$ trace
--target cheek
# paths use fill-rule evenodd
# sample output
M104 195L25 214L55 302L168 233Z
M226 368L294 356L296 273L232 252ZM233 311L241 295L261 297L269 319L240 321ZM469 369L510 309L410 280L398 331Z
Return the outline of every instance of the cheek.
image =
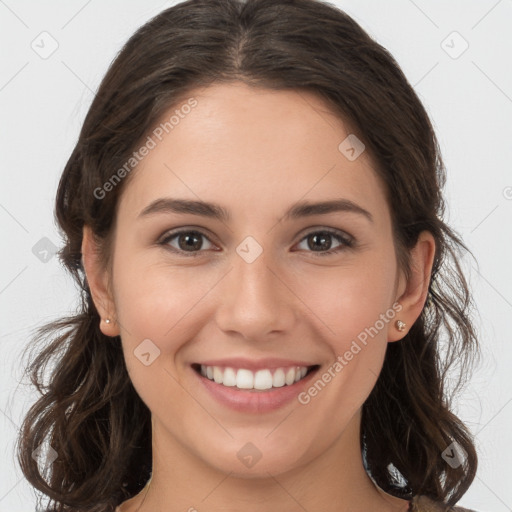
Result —
M335 279L317 279L308 296L308 304L325 327L321 331L326 333L323 339L330 349L331 359L308 389L299 398L300 403L314 413L321 425L315 430L327 439L335 437L342 426L347 424L360 408L372 390L381 370L387 347L387 333L398 313L393 307L396 266L392 257L382 259L367 260L349 268L339 270ZM326 416L330 417L330 424L326 427L322 422Z
M135 343L142 338L150 338L164 350L169 350L173 339L180 339L179 335L187 325L187 316L215 284L215 276L198 268L171 267L139 257L117 261L115 278L116 308L121 327L130 343Z
M298 294L307 298L307 303L311 310L324 326L322 330L331 341L332 348L339 354L348 349L352 341L358 338L363 339L370 329L373 338L386 340L386 333L391 324L389 320L395 313L393 309L396 265L392 255L373 258L363 258L358 262L345 268L331 269L323 274L317 273L314 278L303 279ZM375 333L375 326L379 332ZM383 320L387 312L387 317Z
M198 322L191 321L201 299L214 284L213 277L201 279L190 270L168 268L136 254L130 258L120 258L114 262L114 279L116 310L121 330L121 337L125 361L130 378L140 397L152 411L168 411L171 401L179 408L187 403L187 395L175 377L174 360L181 347L188 340L194 337Z

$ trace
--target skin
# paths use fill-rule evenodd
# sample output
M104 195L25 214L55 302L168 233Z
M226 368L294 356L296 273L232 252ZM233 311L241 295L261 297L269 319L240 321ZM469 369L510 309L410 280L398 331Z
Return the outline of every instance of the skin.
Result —
M361 409L381 370L387 344L399 341L418 317L425 302L435 249L432 234L423 232L411 254L411 277L407 280L397 264L389 210L384 191L366 151L350 162L337 148L350 132L319 97L306 92L266 90L234 82L192 91L199 104L141 161L122 193L117 214L111 271L102 267L89 228L85 226L82 252L89 285L102 320L101 329L108 336L121 335L125 361L135 388L152 413L153 443L153 476L141 512L177 510L240 511L407 511L408 502L394 497L377 488L364 470L359 441ZM274 357L298 359L321 365L320 376L365 328L372 326L397 301L403 309L308 404L302 405L295 400L276 411L257 415L234 411L216 402L202 387L190 366L194 362L223 357ZM139 214L153 199L168 197L215 202L229 210L232 219L227 222L190 214L160 213L139 218ZM338 212L284 221L284 212L299 199L313 202L340 198L349 199L372 214L373 222L357 212ZM177 236L167 243L182 254L177 254L156 242L174 228L193 228L205 234L199 257L191 258ZM306 237L327 228L350 234L356 245L323 257L321 243ZM132 352L147 337L162 351L150 366L144 366ZM249 264L235 250L248 235L261 245L263 253ZM251 469L242 465L236 453L249 441L261 452L261 458ZM146 490L120 506L120 512L131 512L140 507ZM408 325L402 333L395 327L396 318ZM331 237L331 249L341 244Z

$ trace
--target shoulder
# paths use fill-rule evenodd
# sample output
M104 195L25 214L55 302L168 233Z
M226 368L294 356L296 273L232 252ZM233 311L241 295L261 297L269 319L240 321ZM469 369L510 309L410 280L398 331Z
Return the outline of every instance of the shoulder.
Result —
M473 510L465 508L459 506L449 507L443 502L435 501L431 499L426 496L420 495L413 498L410 503L410 511L413 512L477 512Z

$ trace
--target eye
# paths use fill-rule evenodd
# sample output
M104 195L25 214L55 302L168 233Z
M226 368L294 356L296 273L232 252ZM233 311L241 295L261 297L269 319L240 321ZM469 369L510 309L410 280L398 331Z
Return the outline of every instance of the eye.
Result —
M176 232L167 234L158 244L169 247L173 252L184 253L190 253L186 256L196 256L197 254L203 246L203 239L207 240L209 245L213 246L206 235L196 230L183 230ZM177 247L170 242L176 238Z
M353 239L344 233L325 229L324 230L309 232L301 241L301 243L306 242L307 248L312 249L311 252L317 252L319 256L330 255L352 247L353 247L354 243ZM332 237L340 244L333 249L332 248Z
M354 246L354 242L352 238L345 233L326 229L314 231L307 234L301 241L299 245L305 242L307 246L306 251L318 253L319 256L330 255ZM159 243L159 245L165 246L175 253L180 253L189 256L199 256L203 249L210 249L214 246L207 236L202 232L195 230L182 230L174 232L168 233ZM332 238L337 241L338 245L332 248ZM203 240L207 240L207 248L204 247Z

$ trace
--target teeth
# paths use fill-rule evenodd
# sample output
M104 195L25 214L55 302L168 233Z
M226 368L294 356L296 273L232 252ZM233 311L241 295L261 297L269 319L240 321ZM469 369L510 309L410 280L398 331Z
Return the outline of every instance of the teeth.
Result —
M262 390L271 388L273 383L273 378L270 370L260 370L256 372L254 379L254 389Z
M223 373L220 367L213 367L213 378L216 383L223 383Z
M237 380L237 376L235 371L231 368L226 368L223 375L223 379L222 382L224 386L229 386L231 387L236 386Z
M244 369L239 369L237 373L236 380L236 387L243 389L252 389L254 386L254 375L251 371ZM218 368L217 366L213 369ZM219 367L219 371L221 371L220 369Z
M285 385L285 374L283 369L279 367L275 372L273 376L273 381L272 383L273 387L281 387Z
M255 372L245 369L240 369L236 370L230 367L222 368L223 367L201 365L201 375L220 384L230 387L236 387L240 389L246 389L267 390L273 388L283 387L285 385L291 385L305 377L308 367L295 367L271 369L262 369Z
M286 374L285 381L286 384L289 385L293 384L295 379L295 370L294 368L290 368L287 372Z

